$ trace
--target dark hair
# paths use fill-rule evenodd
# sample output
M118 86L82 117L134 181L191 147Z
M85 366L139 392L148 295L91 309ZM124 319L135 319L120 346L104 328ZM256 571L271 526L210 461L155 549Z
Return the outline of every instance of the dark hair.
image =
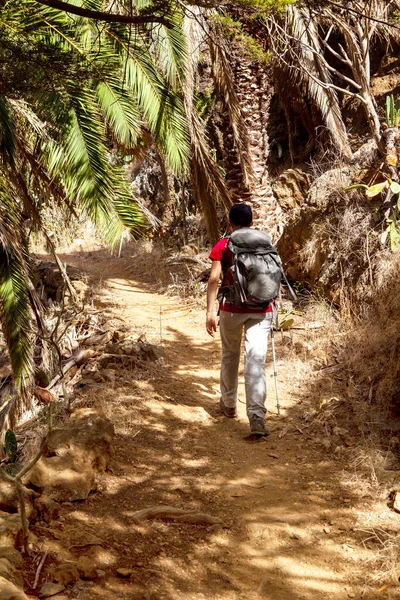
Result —
M246 204L241 203L237 203L232 206L229 213L229 219L232 224L236 226L240 226L245 227L249 226L252 222L253 219L252 210L250 206Z

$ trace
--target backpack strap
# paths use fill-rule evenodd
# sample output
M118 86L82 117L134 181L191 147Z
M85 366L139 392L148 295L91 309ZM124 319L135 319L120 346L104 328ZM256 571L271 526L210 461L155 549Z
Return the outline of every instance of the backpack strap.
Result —
M288 280L285 272L281 265L276 260L272 254L271 257L280 269L283 278L288 288L293 301L297 302L298 299L293 289ZM280 292L280 305L282 308L282 303L281 294Z
M246 253L257 255L269 255L278 254L277 250L272 246L268 248L259 246L255 248L246 247L238 246L233 242L229 239L227 246L232 252L235 255Z

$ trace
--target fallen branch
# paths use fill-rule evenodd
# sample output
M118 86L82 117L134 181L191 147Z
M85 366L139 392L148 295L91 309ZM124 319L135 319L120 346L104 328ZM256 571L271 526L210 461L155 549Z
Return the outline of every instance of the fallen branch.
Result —
M310 323L306 323L303 325L295 325L290 328L296 330L301 330L318 329L323 327L326 325L322 322L308 322Z
M74 366L80 366L86 362L91 358L92 358L94 354L93 350L85 350L79 349L71 358L62 368L62 374L57 374L49 384L46 389L50 390L56 385L61 378L63 376Z
M33 590L35 590L38 584L39 579L40 575L48 554L48 549L46 549L42 558L41 559L37 569L35 577L33 586L32 587Z

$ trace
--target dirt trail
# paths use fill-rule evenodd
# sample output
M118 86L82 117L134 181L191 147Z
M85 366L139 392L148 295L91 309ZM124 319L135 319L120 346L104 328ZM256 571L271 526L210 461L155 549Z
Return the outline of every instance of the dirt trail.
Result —
M363 597L364 562L372 552L359 544L365 534L357 530L356 502L342 486L338 463L296 423L296 403L302 402L302 390L291 387L290 372L282 373L283 363L277 363L281 376L281 400L285 408L280 418L276 415L272 373L268 366L270 436L255 443L244 439L249 432L244 407L240 403L238 420L229 420L217 415L220 342L207 337L204 326L204 313L197 308L156 293L149 282L152 274L136 265L134 276L127 260L112 258L104 251L100 251L70 255L67 259L102 284L101 303L109 318L119 318L132 334L145 333L148 341L157 345L160 358L159 363L149 363L148 371L128 370L113 384L89 392L84 402L100 405L113 420L116 428L116 453L109 472L100 480L99 490L84 503L65 506L60 520L36 533L48 537L47 545L63 560L75 560L82 554L91 558L104 573L102 578L78 586L71 597L86 600L144 599L151 600L222 600L266 598L270 600L317 600L328 597L338 600ZM135 523L131 515L137 510L160 504L195 509L221 519L223 525L189 524L158 520ZM132 568L133 576L125 580L115 576L118 567Z

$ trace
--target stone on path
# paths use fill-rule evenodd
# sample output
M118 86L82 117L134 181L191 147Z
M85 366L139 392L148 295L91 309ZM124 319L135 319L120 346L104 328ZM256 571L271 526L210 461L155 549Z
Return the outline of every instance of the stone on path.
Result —
M46 598L54 596L58 594L64 590L65 589L64 585L57 583L46 582L41 588L39 594L39 598Z
M52 569L51 572L53 580L54 581L64 586L76 583L80 578L80 576L77 568L74 564L70 563L61 563Z
M93 580L97 578L98 572L93 563L90 559L82 555L78 560L77 564L77 568L82 578L86 580Z
M118 577L122 578L126 578L130 577L133 573L133 569L127 568L119 568L118 567L117 572Z

